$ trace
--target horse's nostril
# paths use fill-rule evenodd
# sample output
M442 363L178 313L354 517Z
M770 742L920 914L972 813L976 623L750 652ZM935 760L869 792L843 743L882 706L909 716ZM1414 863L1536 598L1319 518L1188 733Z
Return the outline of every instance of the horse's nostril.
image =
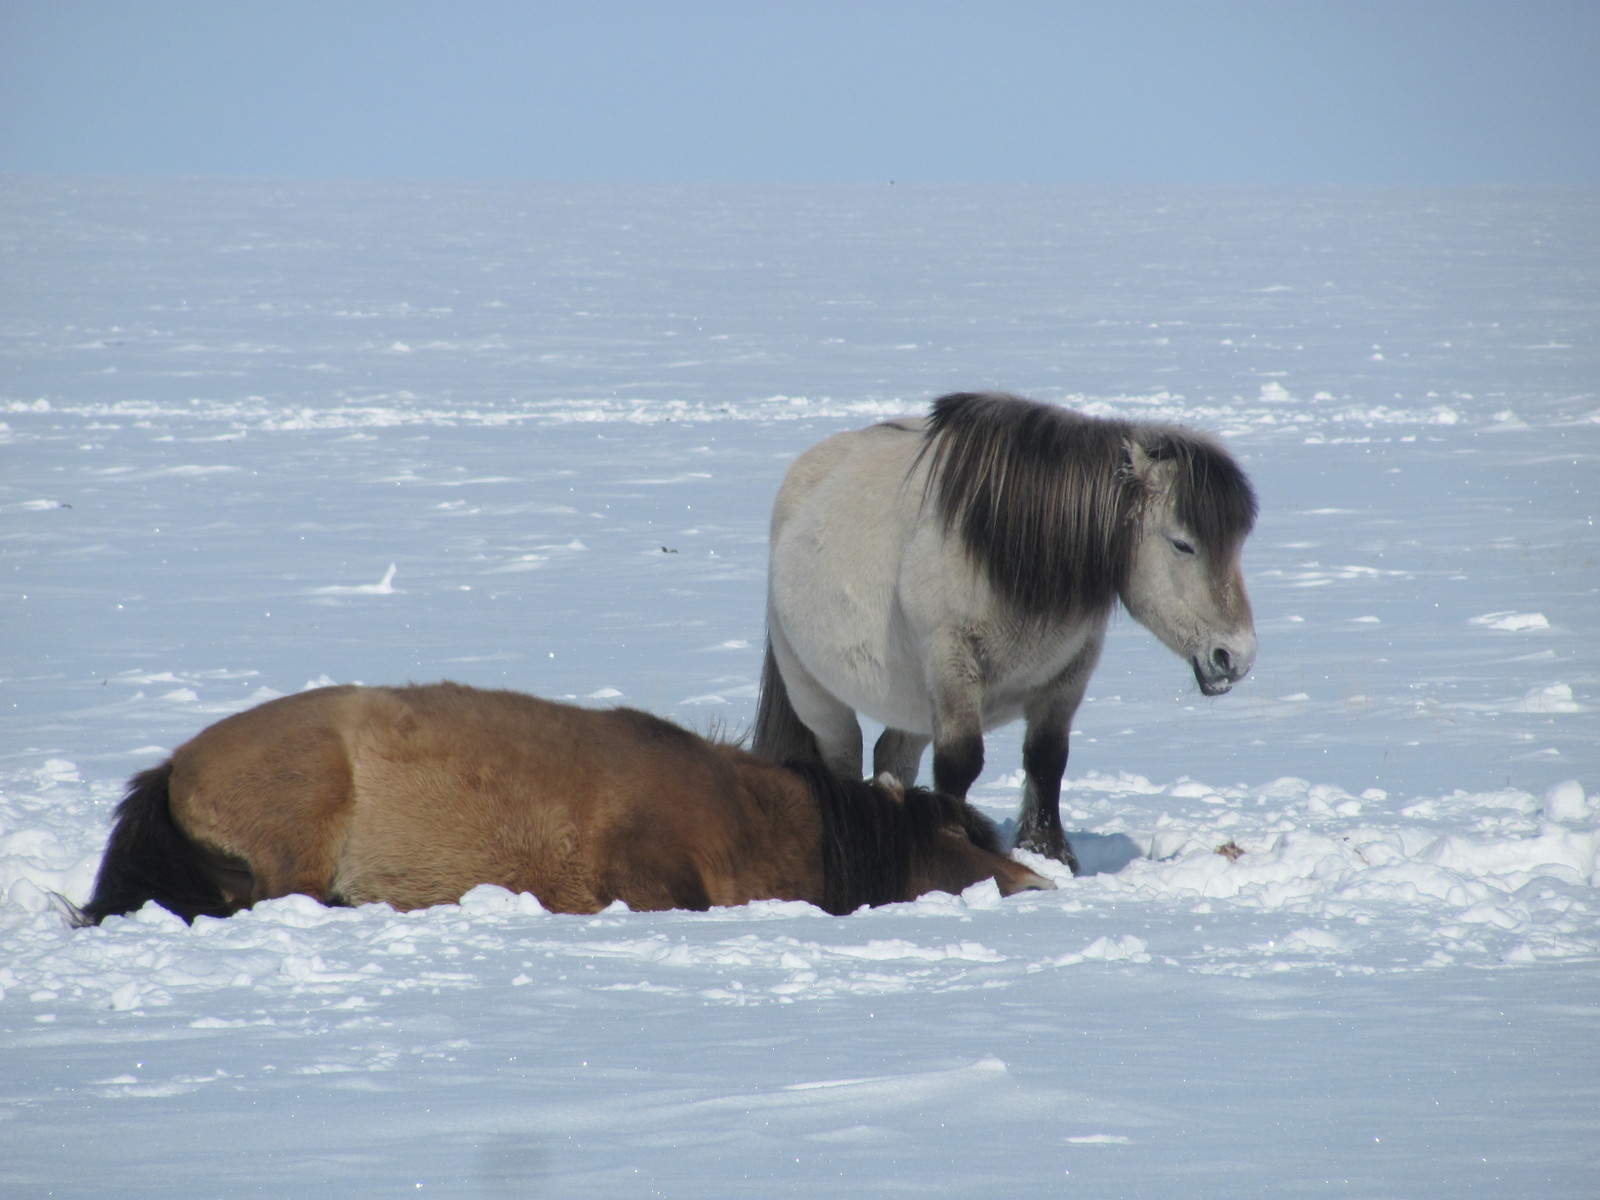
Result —
M1219 670L1225 674L1232 674L1232 658L1228 650L1223 647L1217 647L1212 654L1212 661Z

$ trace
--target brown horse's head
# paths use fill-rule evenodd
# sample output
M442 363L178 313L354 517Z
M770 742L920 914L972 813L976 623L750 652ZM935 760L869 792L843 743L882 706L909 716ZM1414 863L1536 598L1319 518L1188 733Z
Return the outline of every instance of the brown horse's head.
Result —
M869 783L841 779L819 763L795 760L787 766L806 780L821 817L824 882L823 909L842 915L860 907L909 900L934 890L957 894L983 879L994 879L1002 894L1055 888L1052 882L1007 857L994 824L964 801L923 789L904 790L890 779Z
M976 883L992 878L1003 896L1034 890L1055 890L1055 883L1007 856L999 833L991 820L964 801L921 788L907 792L893 776L885 773L870 786L904 806L914 824L929 823L937 827L920 852L912 856L908 884L913 897L937 890L957 895Z

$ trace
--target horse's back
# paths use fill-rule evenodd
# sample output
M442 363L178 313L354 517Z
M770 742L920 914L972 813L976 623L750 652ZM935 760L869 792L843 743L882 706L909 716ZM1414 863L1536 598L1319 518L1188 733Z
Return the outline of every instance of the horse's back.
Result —
M577 709L524 695L440 684L402 688L330 687L282 698L214 724L176 752L171 793L174 816L192 838L248 864L255 885L246 903L297 892L346 903L381 901L406 909L453 901L479 882L538 893L549 907L597 908L583 852L592 824L604 814L595 797L616 792L605 780L626 772L643 747L635 732L605 728L629 721L618 714Z
M639 710L590 710L515 693L440 684L399 688L328 688L273 701L213 725L175 753L171 793L174 818L192 839L247 867L242 905L296 892L339 903L385 902L402 910L453 902L480 882L532 893L553 911L594 912L619 898L635 909L703 908L770 896L806 897L813 883L818 831L782 771Z
M899 491L922 443L927 418L908 417L831 435L802 453L788 469L774 504L772 531L775 539L792 518L819 511L859 511L858 506L873 500L882 501Z
M390 691L364 724L352 754L356 801L337 889L348 900L380 899L405 908L453 901L476 883L487 882L533 894L554 911L593 912L619 899L638 911L747 902L741 874L750 860L762 860L770 830L749 804L733 760L738 757L659 717L632 709L590 709L555 703L519 693L483 691L446 684Z
M717 782L703 742L668 722L629 709L593 710L558 704L521 694L439 685L393 691L383 698L386 711L364 725L353 755L356 803L338 887L351 900L382 899L401 908L453 901L476 883L487 882L535 894L548 909L591 912L620 897L635 907L694 907L703 889L687 867L671 816L653 826L653 837L640 837L653 807L670 815L671 799L688 787L716 791ZM649 857L660 887L646 895L622 882L642 875L630 864L641 855Z

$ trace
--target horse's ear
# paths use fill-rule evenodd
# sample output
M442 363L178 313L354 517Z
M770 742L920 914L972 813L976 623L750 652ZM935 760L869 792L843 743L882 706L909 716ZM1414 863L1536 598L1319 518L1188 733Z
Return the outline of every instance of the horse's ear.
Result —
M1124 439L1125 471L1149 493L1153 494L1161 491L1170 484L1176 473L1181 469L1179 461L1180 451L1176 442L1162 430L1146 430L1142 438L1135 434Z
M1123 472L1129 477L1148 487L1153 484L1157 461L1135 437L1129 436L1123 440Z
M887 798L897 803L903 803L905 796L905 788L898 779L887 770L878 775L874 782L879 791Z

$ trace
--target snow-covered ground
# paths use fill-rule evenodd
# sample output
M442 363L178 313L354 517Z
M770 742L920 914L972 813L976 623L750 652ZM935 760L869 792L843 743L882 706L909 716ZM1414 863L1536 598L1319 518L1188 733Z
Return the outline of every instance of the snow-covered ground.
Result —
M0 1185L5 1196L1151 1196L1573 1197L1600 1195L1600 388L1600 197L1591 190L1265 191L1031 188L436 186L10 179L0 182ZM1050 894L941 896L843 918L776 902L704 914L555 916L496 888L426 913L327 909L297 898L189 928L157 909L71 933L48 895L86 896L124 779L223 713L322 682L450 679L653 710L705 731L748 724L760 665L767 509L786 462L825 434L987 385L1116 415L1177 420L1224 435L1258 484L1263 516L1245 555L1262 644L1253 678L1215 701L1139 626L1119 620L1075 729L1064 804L1087 873ZM1002 821L1015 811L1020 745L1011 728L993 735L977 802Z

